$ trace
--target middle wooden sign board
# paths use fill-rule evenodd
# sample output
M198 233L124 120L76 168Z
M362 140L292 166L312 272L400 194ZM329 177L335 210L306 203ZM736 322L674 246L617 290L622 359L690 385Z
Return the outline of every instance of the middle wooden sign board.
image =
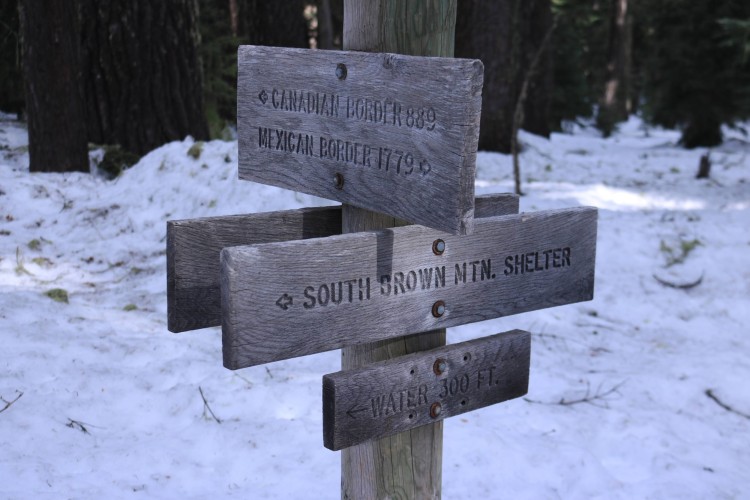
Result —
M418 225L305 240L226 248L221 253L222 298L224 365L236 369L337 348L463 324L591 299L593 295L597 210L592 208L575 208L476 219L473 235L453 236Z

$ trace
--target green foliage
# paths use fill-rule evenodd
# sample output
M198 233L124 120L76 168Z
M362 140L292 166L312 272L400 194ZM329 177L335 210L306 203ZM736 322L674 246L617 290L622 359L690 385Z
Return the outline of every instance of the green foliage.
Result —
M37 239L32 239L27 245L30 250L37 251L41 248L41 241Z
M219 3L206 0L200 0L200 27L202 43L200 49L203 64L205 109L211 138L220 138L227 125L236 123L236 106L237 48L241 41L238 37L232 35L230 25L230 15L228 9L228 2Z
M104 146L104 156L97 168L101 172L109 179L113 179L119 176L125 170L133 166L140 160L139 156L117 145Z
M124 306L123 310L127 312L133 311L138 309L138 307L134 304L131 303Z
M649 52L646 57L644 91L647 116L652 122L669 127L681 126L683 131L681 142L685 147L714 146L722 142L720 125L750 117L750 75L743 29L750 19L750 3L746 0L655 0L650 2L646 21Z
M553 13L559 18L553 46L554 76L554 84L551 108L551 123L558 123L562 120L573 120L578 117L587 117L592 115L594 105L599 98L604 83L607 48L609 2L582 0L552 0Z
M683 263L694 249L695 250L698 246L703 245L701 241L697 239L687 240L680 239L676 248L669 245L663 240L660 243L660 251L666 256L666 263L665 267L670 267L674 265Z
M197 141L188 149L187 155L191 157L196 160L199 159L202 153L204 145L204 141Z
M69 303L68 293L65 289L57 288L46 291L45 294L46 296L57 302L65 303Z

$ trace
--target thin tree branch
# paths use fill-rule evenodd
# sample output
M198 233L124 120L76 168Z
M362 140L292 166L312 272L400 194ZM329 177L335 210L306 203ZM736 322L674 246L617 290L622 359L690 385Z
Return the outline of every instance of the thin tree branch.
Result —
M727 411L743 417L750 420L750 415L741 412L733 408L722 401L713 393L712 389L708 389L704 392L708 397L721 407Z
M211 416L217 423L221 424L222 423L221 419L220 419L215 415L207 401L207 400L202 390L202 387L199 386L199 391L203 401L204 405L204 418L206 414L206 409Z
M86 426L81 422L68 418L68 422L66 426L73 429L77 429L84 433L85 434L90 434L90 433Z
M0 408L0 413L4 412L6 410L11 406L23 396L23 392L18 391L18 394L14 400L8 401L1 397L0 396L0 401L6 405L2 408Z
M512 125L511 150L513 158L513 166L515 185L515 194L522 195L520 176L520 167L518 151L518 133L523 124L524 118L524 107L528 92L531 80L536 72L538 66L542 56L551 40L553 34L558 24L559 16L555 16L553 23L547 31L527 71L516 103Z
M624 385L626 381L623 381L603 392L601 384L595 393L591 395L590 385L587 381L587 388L583 397L572 399L561 398L558 402L547 402L523 398L527 402L535 404L555 405L566 406L572 406L585 403L602 408L608 408L607 398L613 394L618 393L619 389ZM603 404L599 404L599 402L603 402Z

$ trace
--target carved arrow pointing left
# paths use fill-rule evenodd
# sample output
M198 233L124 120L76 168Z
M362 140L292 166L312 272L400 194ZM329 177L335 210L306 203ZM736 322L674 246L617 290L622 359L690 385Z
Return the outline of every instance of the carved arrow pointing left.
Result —
M356 419L356 413L359 413L368 409L367 407L358 408L356 407L357 405L356 404L350 408L346 413L350 418Z
M289 295L285 293L276 301L276 305L280 307L281 309L286 311L292 304L293 306L293 297L289 296Z

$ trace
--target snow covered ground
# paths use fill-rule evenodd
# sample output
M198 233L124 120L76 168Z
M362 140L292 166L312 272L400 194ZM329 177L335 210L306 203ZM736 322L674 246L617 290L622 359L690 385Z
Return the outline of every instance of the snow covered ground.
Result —
M171 335L166 328L165 228L167 220L302 207L328 203L313 197L237 180L237 142L210 141L196 160L187 154L194 141L174 142L152 152L114 182L85 174L29 174L25 129L3 116L0 120L0 398L0 499L236 498L339 498L339 455L322 446L321 376L340 369L337 351L231 372L222 367L219 328ZM726 144L711 151L711 180L694 179L701 151L676 148L678 132L647 128L634 118L606 141L586 127L544 139L524 134L522 211L591 204L600 208L595 300L451 329L447 338L452 343L517 328L532 331L531 381L527 397L452 418L445 422L443 496L448 499L647 498L713 499L750 497L750 145L741 133L730 131ZM512 191L510 157L480 152L478 159L477 194ZM205 411L201 390L218 420Z

